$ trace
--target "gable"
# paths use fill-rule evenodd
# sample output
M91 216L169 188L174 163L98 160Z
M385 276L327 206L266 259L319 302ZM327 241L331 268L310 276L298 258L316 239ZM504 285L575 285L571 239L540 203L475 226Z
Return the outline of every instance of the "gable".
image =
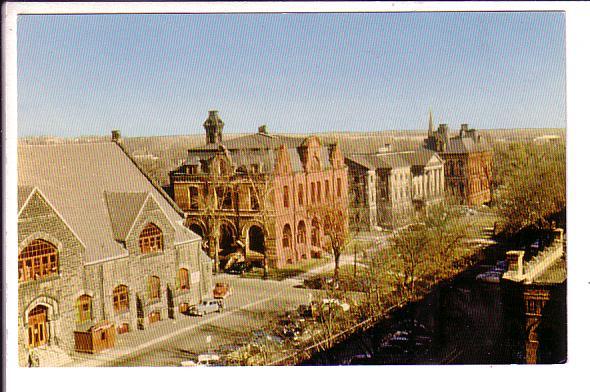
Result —
M291 163L289 154L286 147L282 144L277 151L275 165L275 174L280 175L287 175L292 174L293 170Z
M85 245L78 235L64 219L63 217L38 189L34 188L33 192L29 195L19 211L18 218L18 238L19 244L26 240L31 235L36 236L36 233L46 233L60 240L67 237L71 237L84 249Z

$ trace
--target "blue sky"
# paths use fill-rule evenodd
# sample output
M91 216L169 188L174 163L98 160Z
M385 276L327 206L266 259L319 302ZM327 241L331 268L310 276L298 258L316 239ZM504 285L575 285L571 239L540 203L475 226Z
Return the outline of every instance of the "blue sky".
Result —
M107 134L116 127L126 136L189 134L200 133L208 110L217 109L226 124L225 132L253 132L263 123L273 132L371 131L426 128L428 111L432 107L435 123L448 123L453 130L465 121L477 128L565 127L565 15L561 13L426 13L167 15L34 15L18 16L18 131L20 136L43 135L75 136Z

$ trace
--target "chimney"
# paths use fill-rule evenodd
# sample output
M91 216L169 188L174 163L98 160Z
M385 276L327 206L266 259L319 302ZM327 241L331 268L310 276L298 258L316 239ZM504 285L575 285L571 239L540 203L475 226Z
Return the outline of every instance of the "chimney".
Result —
M524 268L523 263L524 251L507 251L506 254L506 260L509 266L509 271L515 271L521 277L524 273Z
M111 141L117 143L119 143L121 138L120 130L116 129L113 129L111 133Z
M460 131L460 137L463 137L468 130L468 124L461 124Z
M267 127L265 124L258 127L258 132L259 134L268 135Z

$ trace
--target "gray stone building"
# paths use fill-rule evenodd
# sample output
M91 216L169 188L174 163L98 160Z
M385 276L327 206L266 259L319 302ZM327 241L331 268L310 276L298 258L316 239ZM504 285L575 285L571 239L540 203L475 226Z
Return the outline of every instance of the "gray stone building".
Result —
M421 148L414 151L395 152L387 144L376 152L368 153L351 153L345 156L345 162L349 169L349 192L351 224L360 228L372 230L378 227L394 227L404 223L415 211L440 200L444 197L444 162L435 152Z
M68 143L52 145L20 145L18 149L18 342L19 364L26 367L31 358L38 358L41 366L54 365L66 360L69 352L75 349L74 331L87 331L95 325L109 325L119 334L148 328L162 319L175 317L189 305L196 303L210 292L212 262L201 250L201 238L184 226L184 215L171 199L139 169L120 143L117 132L113 132L113 142L93 143Z

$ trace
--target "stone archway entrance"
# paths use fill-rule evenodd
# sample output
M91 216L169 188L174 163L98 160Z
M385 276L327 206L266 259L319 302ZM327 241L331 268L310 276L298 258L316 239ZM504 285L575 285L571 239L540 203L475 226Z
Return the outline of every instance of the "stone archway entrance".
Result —
M48 314L48 308L43 305L38 305L30 311L27 316L28 322L28 346L32 348L38 347L46 345L49 341Z
M248 250L250 251L257 252L262 254L264 251L264 234L262 228L256 225L254 225L249 228L248 233Z

